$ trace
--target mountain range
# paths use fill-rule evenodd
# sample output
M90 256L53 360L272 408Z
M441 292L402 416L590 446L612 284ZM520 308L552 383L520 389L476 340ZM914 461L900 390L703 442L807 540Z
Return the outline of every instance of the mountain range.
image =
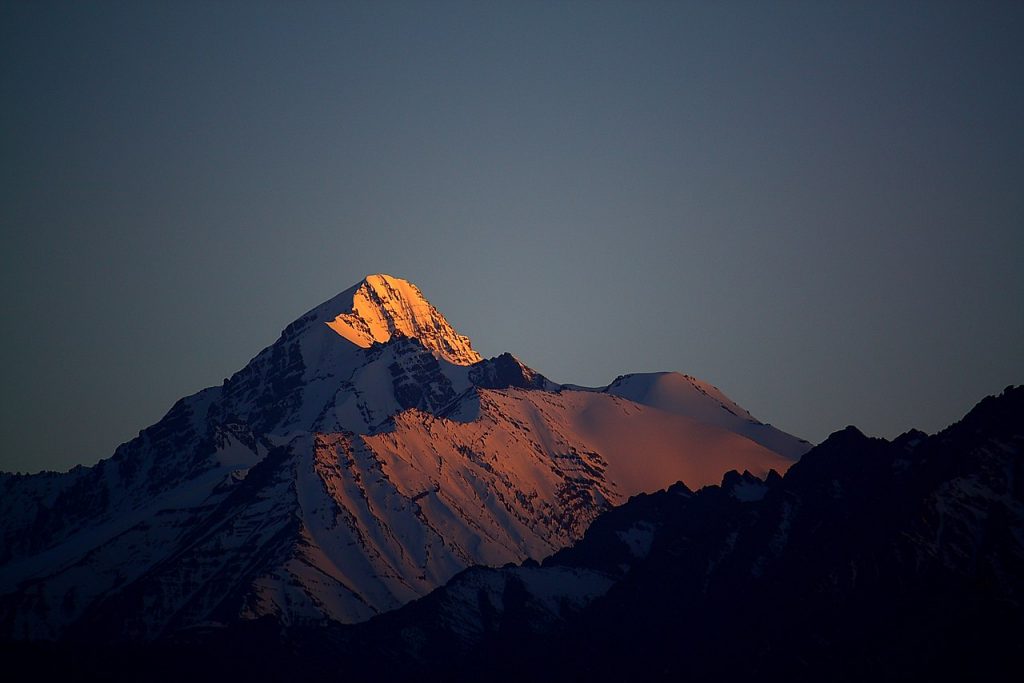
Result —
M635 497L683 482L688 491L716 483L732 469L763 479L779 478L811 445L757 420L707 382L676 373L622 375L603 388L554 383L507 353L484 360L413 284L387 275L372 275L298 318L269 346L223 383L182 399L160 420L96 465L62 473L0 474L0 638L7 641L159 641L269 619L288 628L359 623L422 598L471 566L497 566L546 558L580 540L598 515Z
M867 437L852 426L835 433L781 475L727 472L720 483L694 490L680 482L652 494L640 494L597 516L580 540L542 560L495 567L471 566L425 597L359 624L285 624L270 616L223 626L180 630L157 641L133 642L80 639L57 642L0 642L0 659L17 680L192 681L394 680L399 681L785 681L1017 681L1024 645L1024 385L983 400L959 422L932 436L912 430L891 441Z
M815 447L761 422L706 382L678 373L624 374L602 388L555 383L507 353L485 360L408 281L375 274L305 314L233 377L177 402L164 418L98 464L64 473L0 474L0 661L11 680L198 681L388 680L451 681L589 680L816 681L1016 680L1024 645L1024 386L984 399L959 422L932 436L913 429L889 442L847 427Z

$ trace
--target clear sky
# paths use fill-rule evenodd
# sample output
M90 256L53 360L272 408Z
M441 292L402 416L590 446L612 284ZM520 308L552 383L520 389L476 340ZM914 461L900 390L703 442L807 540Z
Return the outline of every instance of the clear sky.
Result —
M712 382L762 420L815 442L850 423L889 438L913 426L933 432L959 417L980 398L1024 377L1024 2L531 2L403 3L114 2L57 4L3 1L0 7L0 194L3 382L0 388L0 469L30 471L94 463L163 415L177 398L222 381L273 340L288 322L372 272L410 279L485 356L508 350L556 381L601 385L628 371L679 370Z

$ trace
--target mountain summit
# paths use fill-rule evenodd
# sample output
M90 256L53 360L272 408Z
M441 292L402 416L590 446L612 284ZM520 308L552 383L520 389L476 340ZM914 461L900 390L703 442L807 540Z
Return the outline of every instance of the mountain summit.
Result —
M405 280L383 274L368 276L354 286L317 308L315 314L335 315L326 325L339 335L360 347L367 348L374 343L385 343L397 335L416 338L427 348L452 363L459 365L470 365L483 359L473 348L468 338L457 333L440 312L427 301L417 287Z
M186 629L268 617L285 624L331 621L358 622L427 594L467 567L543 558L579 539L596 515L638 493L659 490L679 480L694 488L718 482L727 470L747 470L758 476L785 471L810 445L759 422L709 384L678 374L624 376L611 385L594 389L555 384L507 353L484 360L410 282L374 274L287 325L279 338L223 383L177 401L165 417L92 467L26 476L0 475L0 638L158 638Z

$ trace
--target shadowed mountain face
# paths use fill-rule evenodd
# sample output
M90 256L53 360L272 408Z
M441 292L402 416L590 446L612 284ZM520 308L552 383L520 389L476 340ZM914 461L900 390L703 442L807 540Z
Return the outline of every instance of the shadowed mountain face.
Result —
M638 493L656 491L680 479L692 487L716 482L730 469L783 472L810 445L758 422L712 387L683 375L627 376L608 388L585 390L554 384L507 353L485 361L410 282L375 274L302 316L284 330L279 339L224 383L178 401L164 418L94 467L28 476L0 475L0 635L6 639L159 639L190 629L222 626L266 617L289 626L327 622L356 623L424 596L470 565L496 565L544 557L580 538L596 515ZM633 386L672 384L670 391L633 392Z

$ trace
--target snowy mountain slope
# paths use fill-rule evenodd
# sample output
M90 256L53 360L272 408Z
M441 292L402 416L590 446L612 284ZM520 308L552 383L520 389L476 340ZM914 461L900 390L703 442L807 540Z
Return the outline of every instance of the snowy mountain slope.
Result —
M685 415L700 421L726 428L787 457L797 459L811 448L811 444L758 421L747 411L724 395L718 388L691 376L672 372L628 374L618 377L602 391L679 415Z
M275 342L224 383L179 401L161 421L93 467L29 476L0 474L0 634L9 638L55 638L82 635L149 639L190 627L272 616L286 623L324 620L354 623L422 596L471 564L500 564L545 556L580 537L596 514L638 492L657 490L680 479L692 486L715 482L729 469L785 471L792 458L750 439L750 421L724 422L717 413L727 399L717 395L688 396L687 411L646 404L612 394L578 391L556 385L507 354L484 361L412 284L387 275L371 276L291 323Z
M345 667L350 675L371 674L385 658L395 679L474 680L493 662L502 662L495 680L697 680L701 681L940 680L1016 680L1024 630L1024 489L1019 483L1024 460L1024 386L984 399L960 421L932 437L912 430L892 441L869 438L851 426L832 435L783 475L762 480L732 470L716 485L694 492L681 485L634 498L597 518L580 541L536 564L467 570L425 598L356 627L304 634L308 653L328 652L319 668L331 673L358 652L365 668Z

